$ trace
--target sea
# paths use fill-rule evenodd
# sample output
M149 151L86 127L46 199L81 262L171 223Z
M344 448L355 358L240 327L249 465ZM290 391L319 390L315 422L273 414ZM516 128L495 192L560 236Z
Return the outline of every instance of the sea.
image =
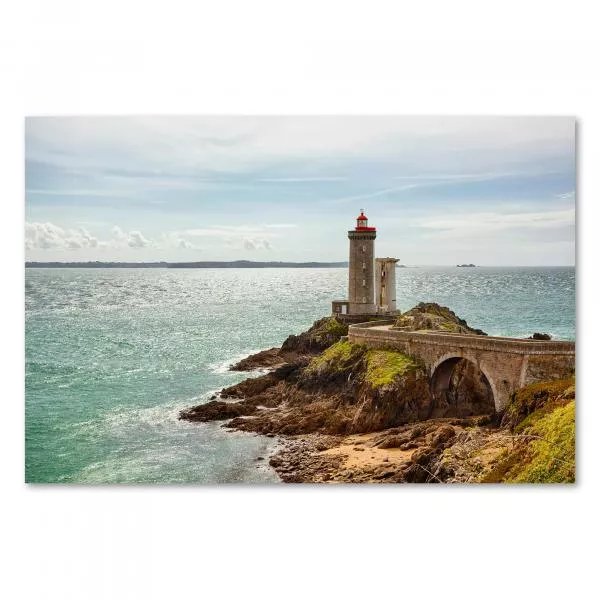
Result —
M27 268L25 282L25 480L30 483L121 484L185 484L274 483L280 481L267 462L279 443L278 439L227 430L218 423L199 424L178 420L179 410L208 401L215 392L249 376L227 370L232 363L256 351L280 345L287 336L305 331L314 321L330 313L332 300L346 298L347 270L342 268L180 269ZM469 324L492 335L526 337L535 332L550 333L554 339L575 340L575 267L462 267L409 267L397 269L397 307L404 311L423 301L436 302L449 307Z

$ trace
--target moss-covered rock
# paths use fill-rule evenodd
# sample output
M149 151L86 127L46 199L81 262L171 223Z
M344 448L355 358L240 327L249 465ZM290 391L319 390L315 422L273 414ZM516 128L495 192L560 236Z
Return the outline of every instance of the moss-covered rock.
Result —
M375 349L370 349L365 353L366 366L364 379L372 388L376 388L388 385L392 385L396 379L408 373L409 371L417 369L418 365L413 359L406 355L396 351Z
M362 359L366 351L366 346L357 344L346 341L338 341L316 357L312 358L306 370L306 374L311 375L317 373L324 373L329 372L334 373L345 372L356 366L358 361Z

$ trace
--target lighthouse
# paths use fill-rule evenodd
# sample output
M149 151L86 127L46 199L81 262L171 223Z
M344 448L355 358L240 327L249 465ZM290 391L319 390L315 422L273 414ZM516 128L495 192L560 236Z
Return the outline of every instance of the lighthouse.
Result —
M349 247L348 300L336 300L332 302L332 313L345 322L353 322L368 321L373 315L385 318L397 314L396 303L396 258L375 258L375 250L376 228L369 225L364 209L361 209L354 228L348 231Z
M355 228L348 231L349 247L349 264L348 309L350 314L361 314L368 315L376 313L375 294L375 280L374 247L376 236L376 228L369 226L368 219L362 208L357 218Z

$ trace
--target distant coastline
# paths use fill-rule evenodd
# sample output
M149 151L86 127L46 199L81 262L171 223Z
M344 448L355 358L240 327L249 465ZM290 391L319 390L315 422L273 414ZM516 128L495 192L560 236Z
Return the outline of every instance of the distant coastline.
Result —
M78 262L40 262L30 261L25 263L25 268L348 268L348 262L289 262L273 261L267 262L240 260L236 261L212 261L172 263L166 262L104 262L100 261Z

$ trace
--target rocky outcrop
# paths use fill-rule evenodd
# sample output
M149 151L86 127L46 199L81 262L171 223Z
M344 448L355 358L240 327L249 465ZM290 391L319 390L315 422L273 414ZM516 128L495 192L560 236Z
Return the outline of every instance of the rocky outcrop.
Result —
M429 386L429 376L424 366L408 356L394 350L375 349L345 341L339 341L317 356L279 367L269 374L251 378L221 391L220 400L182 412L179 418L191 420L231 420L226 427L263 434L294 435L318 433L332 435L348 435L373 432L438 417L463 417L490 413L494 411L493 403L481 375L472 366L457 367L450 393L434 402ZM221 399L236 399L237 409Z
M267 368L274 368L287 363L295 363L321 352L336 342L348 333L348 325L340 322L332 315L316 321L307 331L300 334L288 336L280 348L273 348L256 353L245 358L230 367L231 371L248 371Z
M395 327L405 331L435 331L475 335L488 335L480 329L471 328L466 321L460 318L451 310L436 303L419 303L416 307L400 315L396 320Z
M184 420L203 422L230 419L244 415L245 416L251 415L258 410L256 406L247 403L231 402L226 402L214 400L205 404L196 406L180 413L180 418Z
M280 348L272 348L251 355L230 366L228 370L235 371L250 371L258 369L271 368L282 365L290 359L282 354Z
M310 329L299 335L291 335L282 343L281 352L293 352L303 355L320 353L333 344L348 333L348 325L341 322L333 317L325 317L315 322Z
M533 333L533 335L528 337L527 339L537 340L546 341L550 341L553 337L549 334L545 333L541 333L535 332L537 333Z

